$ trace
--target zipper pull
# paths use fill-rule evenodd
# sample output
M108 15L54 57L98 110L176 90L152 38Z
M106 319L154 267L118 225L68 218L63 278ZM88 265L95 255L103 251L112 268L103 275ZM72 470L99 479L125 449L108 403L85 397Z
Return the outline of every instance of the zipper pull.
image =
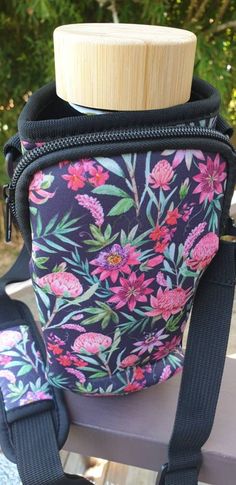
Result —
M9 184L5 184L3 187L3 195L5 202L6 206L5 213L5 240L6 242L10 242L11 241L12 231L12 215L10 203L11 201L11 189Z

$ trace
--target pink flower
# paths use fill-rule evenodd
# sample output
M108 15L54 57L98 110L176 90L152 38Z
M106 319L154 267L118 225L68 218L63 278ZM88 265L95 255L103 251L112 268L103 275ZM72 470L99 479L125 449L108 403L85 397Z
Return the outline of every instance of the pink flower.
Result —
M164 256L163 255L159 255L157 256L152 258L147 261L147 266L152 268L153 267L154 267L162 263L164 259Z
M205 221L204 223L200 223L191 231L186 240L184 244L183 255L186 256L187 256L195 241L198 237L204 230L207 224Z
M199 150L193 150L187 149L185 150L176 150L178 151L172 150L165 150L162 154L162 155L167 156L171 155L175 153L175 155L172 164L173 168L176 168L184 159L188 170L190 170L192 162L193 157L198 158L196 159L204 160L205 158L203 152Z
M143 388L145 384L146 383L135 382L127 384L124 388L124 391L128 393L133 392L139 391L139 390L143 389Z
M191 289L184 290L183 288L179 287L169 290L167 287L163 292L162 287L158 289L156 297L151 295L151 305L153 309L146 314L149 316L156 316L161 315L164 320L168 320L170 316L179 313L183 309L191 294Z
M160 160L155 166L149 176L148 180L150 184L154 188L161 188L164 190L169 190L170 187L169 187L168 183L170 183L174 175L173 169L172 168L170 164L167 160Z
M163 369L163 371L160 377L160 382L166 381L171 375L171 367L172 366L168 365Z
M95 222L99 227L103 224L104 220L104 214L103 209L99 201L95 197L89 196L86 194L82 195L81 193L81 195L77 195L75 198L81 206L89 210L91 214L95 220Z
M194 248L191 253L191 258L186 259L186 263L191 269L196 270L201 270L208 266L208 265L215 255L218 249L219 245L219 238L215 233L211 232L204 236L202 238L197 244Z
M198 186L194 189L193 194L200 193L199 203L201 203L207 200L212 201L215 193L218 194L222 193L222 183L226 178L227 174L223 171L226 167L225 161L220 164L220 157L218 153L213 161L210 157L207 157L207 164L199 163L199 167L200 173L192 178L196 181L199 182Z
M155 252L158 252L163 253L166 249L171 239L173 231L173 229L170 230L169 228L165 226L161 226L157 224L154 230L150 233L149 238L156 242L156 244L154 248Z
M22 335L19 331L11 330L4 330L0 332L0 352L6 350L8 350L16 346L22 339Z
M80 325L76 324L65 324L60 327L62 328L69 329L78 331L82 333L82 332L86 332L85 328Z
M25 397L20 400L20 404L21 406L27 404L37 401L44 400L50 400L53 398L49 395L42 391L38 391L32 392L34 391L28 391Z
M84 334L77 337L72 348L77 353L85 351L91 354L97 354L108 348L112 345L112 339L108 336L98 333L92 332L88 332Z
M12 371L6 370L0 370L0 379L1 377L7 379L11 384L15 384L16 380L16 378Z
M72 191L76 191L80 188L83 188L86 180L84 176L84 170L83 166L79 163L75 163L74 165L70 165L68 169L68 174L64 175L62 175L62 178L68 181L68 188L74 190Z
M130 367L135 365L139 359L138 360L138 356L134 355L129 355L123 359L120 363L120 367L125 368Z
M76 369L67 367L65 368L68 373L75 375L81 384L84 384L86 380L85 375L80 371Z
M166 278L165 278L163 273L160 271L159 271L156 276L156 280L159 285L162 286L167 287L168 285Z
M58 297L77 297L82 293L83 289L77 277L70 273L66 272L58 272L54 273L50 273L36 280L37 284L42 288L44 288L49 292L54 295Z
M55 195L55 191L53 192L49 192L45 189L51 188L50 187L55 177L49 174L45 174L41 171L39 171L35 173L29 186L29 200L35 203L36 204L41 204L45 203Z
M158 360L159 360L167 356L170 352L181 344L181 340L182 340L181 336L174 336L171 341L167 342L164 343L153 356L153 359Z
M12 361L12 357L5 355L0 355L0 365L4 365L3 366L7 364Z
M111 297L108 301L111 302L116 303L116 309L120 308L127 304L130 311L133 311L138 301L139 302L146 302L147 300L146 295L152 293L153 289L146 287L155 279L153 278L144 281L145 276L143 273L141 276L137 277L135 272L132 272L127 280L126 278L120 277L120 282L121 286L117 287L109 288L115 295Z
M166 222L167 224L171 225L175 225L177 224L177 220L182 216L179 213L178 208L173 209L175 210L171 210L167 211Z
M137 367L134 369L133 378L138 381L142 381L143 380L145 376L144 374L144 370L140 367Z
M97 258L91 261L91 264L98 266L92 273L92 275L100 274L100 280L102 281L110 276L112 282L114 283L118 280L119 272L130 274L131 270L130 265L139 264L139 260L138 259L141 254L140 252L136 252L136 248L128 244L123 247L118 244L114 244L109 251L102 251Z
M97 187L105 184L105 183L109 178L109 174L106 170L105 172L101 166L95 166L97 167L92 166L89 171L90 175L92 175L92 177L87 180L94 186Z
M150 333L145 336L144 340L134 343L134 346L137 347L136 349L131 352L137 352L138 350L138 355L142 355L146 352L150 353L153 351L154 347L158 347L163 345L162 340L168 337L168 335L163 333L165 329L166 328L163 328L157 332Z

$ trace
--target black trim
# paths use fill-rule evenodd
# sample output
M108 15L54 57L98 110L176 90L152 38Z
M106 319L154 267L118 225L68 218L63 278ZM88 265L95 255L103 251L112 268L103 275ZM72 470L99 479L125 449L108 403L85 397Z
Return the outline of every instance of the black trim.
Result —
M50 141L54 138L63 137L80 133L99 131L114 128L119 128L139 126L154 124L170 124L172 125L191 122L216 116L219 110L220 98L218 91L212 86L201 79L193 78L190 102L172 107L157 110L135 111L125 111L113 112L99 116L93 116L82 115L78 113L75 117L75 111L69 104L58 97L56 93L55 82L51 83L43 87L33 94L23 109L19 118L18 125L20 137L27 140Z
M229 146L225 143L214 140L203 138L197 138L182 138L147 141L126 142L110 144L96 145L84 147L79 147L62 150L49 154L31 163L24 170L18 181L15 196L17 216L17 220L27 248L30 254L32 241L31 240L30 219L28 199L28 188L32 175L38 170L55 164L66 159L75 160L79 157L102 156L109 156L124 153L143 152L151 150L177 149L184 148L199 149L199 146L204 149L214 153L219 151L225 158L228 163L228 178L221 218L220 227L220 235L224 234L225 226L228 220L228 216L236 178L236 157Z

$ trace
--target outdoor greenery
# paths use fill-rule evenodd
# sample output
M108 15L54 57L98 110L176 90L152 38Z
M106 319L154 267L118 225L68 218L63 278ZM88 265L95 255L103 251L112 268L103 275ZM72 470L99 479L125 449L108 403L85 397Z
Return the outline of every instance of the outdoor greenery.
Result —
M149 0L42 0L1 0L0 6L0 142L2 146L8 137L16 131L16 123L19 112L31 93L54 77L53 48L52 34L56 26L69 23L90 22L114 22L154 24L170 26L188 29L196 33L198 38L198 43L195 67L195 74L207 80L213 84L220 90L222 98L222 111L232 123L236 124L235 108L236 104L236 71L233 61L236 57L236 3L231 0L173 0L169 1ZM1 164L0 181L3 177L3 164Z

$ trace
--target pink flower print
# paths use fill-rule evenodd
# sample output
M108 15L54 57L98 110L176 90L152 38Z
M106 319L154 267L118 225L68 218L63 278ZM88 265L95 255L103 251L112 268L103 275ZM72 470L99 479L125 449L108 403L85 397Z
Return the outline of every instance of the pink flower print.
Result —
M182 340L181 336L174 336L170 341L163 343L165 344L161 346L153 356L153 359L157 360L157 361L167 356L170 352L181 344L181 340Z
M15 384L16 380L16 378L12 371L6 370L0 370L0 379L3 378L7 379L11 384Z
M89 210L95 221L95 224L99 226L99 227L103 224L104 220L104 214L103 209L100 203L97 198L90 196L86 194L82 195L81 193L81 195L77 195L75 198L81 206Z
M164 256L163 255L159 255L157 256L152 258L147 261L147 266L152 268L153 267L160 265L163 261L164 260Z
M141 381L143 380L145 376L144 374L144 370L140 367L136 367L134 371L133 378L137 381Z
M79 189L84 187L85 186L85 182L86 180L84 176L84 170L83 166L79 163L75 163L74 165L70 165L68 169L68 173L64 175L62 175L62 178L68 181L68 188L74 190L72 191L76 191Z
M201 235L205 228L207 224L206 222L202 222L204 223L199 223L189 234L184 244L183 255L186 256L190 253L189 252L193 245L196 239Z
M138 360L138 356L134 355L129 355L123 359L120 363L120 367L125 368L130 367L135 365L139 359Z
M20 403L21 407L23 405L29 404L33 402L44 400L50 400L53 398L49 395L42 391L38 391L32 392L34 391L28 391L25 397L20 400Z
M166 222L169 225L176 225L179 218L181 218L181 216L178 210L178 208L175 208L175 209L167 211Z
M3 366L7 364L12 361L12 357L5 355L0 355L0 365L4 365Z
M37 279L36 282L40 287L46 289L50 293L58 297L76 297L80 295L83 291L82 285L80 283L77 277L70 273L66 272L58 272L54 273L51 273Z
M70 330L74 330L78 331L82 333L82 332L86 332L85 328L80 325L76 324L65 324L61 326L61 328L70 329Z
M36 204L41 204L45 203L55 195L55 191L53 192L49 192L45 189L49 189L53 182L54 178L55 177L50 174L47 175L42 172L43 171L39 171L35 173L29 186L29 200Z
M78 353L81 352L85 351L91 354L98 354L98 353L103 351L110 347L112 344L112 339L108 336L98 333L92 332L88 332L84 334L83 334L76 338L72 347L73 350Z
M163 273L160 271L159 271L156 276L156 280L159 285L165 287L169 286L168 285L166 278L165 278Z
M90 175L92 175L92 177L87 180L95 187L99 187L98 186L104 185L109 178L109 174L106 170L105 172L101 166L92 166L89 171Z
M157 224L154 230L150 233L149 238L156 242L156 244L154 248L155 252L158 252L163 253L166 249L171 239L172 235L172 230L165 226L160 226Z
M79 162L80 163L82 164L84 171L85 172L89 172L90 174L90 171L92 168L95 162L95 161L90 159L84 158L82 159L80 159Z
M145 383L135 382L127 384L124 388L124 391L128 393L135 392L140 390L144 388Z
M145 372L151 374L152 372L152 366L149 362L148 364L146 364L144 368Z
M134 343L134 347L138 347L131 352L136 352L138 351L139 356L145 353L146 352L150 353L153 351L154 347L158 347L163 345L163 344L162 340L168 337L168 335L163 333L165 329L166 328L163 328L157 332L150 333L145 336L144 340Z
M207 267L215 255L218 249L219 245L219 238L215 233L211 232L204 236L202 238L196 245L193 249L191 253L191 257L186 259L186 264L193 270L201 270Z
M75 376L79 381L82 384L84 384L86 381L85 375L80 371L76 369L67 367L65 368L68 373L75 375Z
M215 193L218 194L222 193L222 183L226 178L227 174L224 171L226 167L225 161L220 164L220 157L218 153L213 161L210 157L207 157L207 164L199 163L199 167L200 173L192 178L199 183L195 189L194 188L193 194L201 193L200 194L199 202L201 203L207 200L210 202L212 201Z
M120 282L121 286L110 288L110 289L115 295L111 297L108 301L111 302L116 303L116 309L120 308L127 304L130 311L133 311L136 306L137 302L147 302L147 295L153 292L153 289L147 288L154 279L155 278L151 278L145 281L145 276L143 273L141 276L137 277L135 272L132 272L127 279L120 277Z
M160 160L154 167L151 173L150 173L148 181L153 188L161 188L165 191L170 189L169 184L173 178L174 174L173 170L170 164L167 160Z
M205 160L205 158L203 152L199 150L193 150L187 149L185 150L176 150L178 151L172 150L165 150L162 154L162 155L167 156L171 155L175 153L175 155L172 164L173 168L176 168L184 159L187 167L189 171L190 170L192 162L193 157L194 157L200 160Z
M181 286L171 290L167 288L163 291L160 287L155 298L152 294L150 302L153 309L146 314L149 316L156 316L161 315L163 319L167 321L171 315L177 314L183 309L191 294L191 288L185 290Z
M172 366L168 365L165 367L164 368L160 377L160 382L164 382L164 381L168 380L168 379L171 375L171 367Z
M0 332L0 352L5 351L3 350L8 350L16 346L22 339L22 335L19 331L11 330L5 330Z
M130 274L131 270L130 266L135 264L139 264L139 258L141 254L140 252L136 252L136 248L128 244L123 247L118 244L114 244L109 251L102 251L97 258L91 261L91 265L96 265L97 267L92 273L92 275L100 274L100 280L102 281L110 276L112 282L114 283L118 280L119 272Z

